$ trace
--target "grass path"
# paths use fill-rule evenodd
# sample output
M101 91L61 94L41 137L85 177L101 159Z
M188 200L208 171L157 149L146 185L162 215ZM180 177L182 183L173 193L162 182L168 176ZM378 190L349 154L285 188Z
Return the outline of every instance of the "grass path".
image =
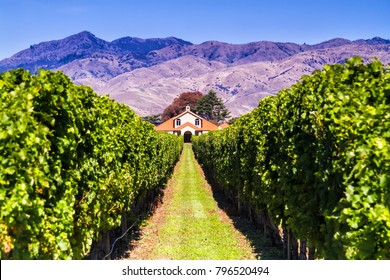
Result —
M211 189L205 179L202 171L194 157L191 146L186 144L181 159L177 165L164 197L164 202L142 231L141 239L134 245L135 249L129 252L130 259L160 259L189 260L212 259L216 260L239 259L255 259L255 254L249 243L242 234L235 229L230 219L218 206L212 195Z

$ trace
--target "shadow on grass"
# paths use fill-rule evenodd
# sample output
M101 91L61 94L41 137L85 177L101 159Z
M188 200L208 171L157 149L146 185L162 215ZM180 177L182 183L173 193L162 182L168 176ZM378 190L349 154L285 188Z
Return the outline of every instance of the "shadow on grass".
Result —
M236 207L233 204L225 195L220 187L215 183L208 179L207 180L212 189L213 196L217 203L219 208L223 210L229 217L233 222L234 227L245 236L250 243L253 249L257 259L268 260L283 260L283 251L275 246L270 238L265 236L259 226L250 221L248 217L239 214Z

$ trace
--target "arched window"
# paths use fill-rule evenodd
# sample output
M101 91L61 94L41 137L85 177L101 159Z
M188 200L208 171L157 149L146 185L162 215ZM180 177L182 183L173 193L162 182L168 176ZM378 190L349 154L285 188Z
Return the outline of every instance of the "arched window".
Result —
M200 126L200 120L199 119L195 119L195 124L196 126Z
M180 119L176 119L176 126L180 126L181 124L181 120Z

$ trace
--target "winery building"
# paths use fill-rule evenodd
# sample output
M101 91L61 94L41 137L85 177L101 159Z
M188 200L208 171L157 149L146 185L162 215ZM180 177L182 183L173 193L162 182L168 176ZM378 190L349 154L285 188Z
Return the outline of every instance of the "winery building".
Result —
M184 142L191 142L192 135L196 135L196 136L200 135L209 131L215 130L222 129L222 127L214 124L199 116L191 111L189 106L187 106L185 111L179 115L172 118L164 122L156 127L156 130L160 131L164 131L169 133L179 135L177 136L184 135Z

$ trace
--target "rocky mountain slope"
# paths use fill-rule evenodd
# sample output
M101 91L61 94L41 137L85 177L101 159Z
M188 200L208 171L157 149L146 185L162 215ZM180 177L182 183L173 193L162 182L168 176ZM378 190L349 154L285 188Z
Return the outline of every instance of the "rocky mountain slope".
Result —
M141 115L158 114L182 92L199 90L205 93L213 88L224 101L234 117L248 112L257 106L259 98L276 93L283 88L288 87L299 80L301 76L322 68L324 64L341 63L352 56L359 55L366 61L376 57L386 64L390 63L390 41L380 38L352 41L338 38L314 45L268 42L264 41L245 44L229 44L215 41L211 41L196 45L174 37L150 39L142 39L130 37L121 38L110 42L100 39L86 31L60 40L40 43L20 52L9 58L0 61L0 72L20 67L35 72L38 68L60 70L67 74L77 83L92 86L99 94L107 93L113 98L128 105Z

